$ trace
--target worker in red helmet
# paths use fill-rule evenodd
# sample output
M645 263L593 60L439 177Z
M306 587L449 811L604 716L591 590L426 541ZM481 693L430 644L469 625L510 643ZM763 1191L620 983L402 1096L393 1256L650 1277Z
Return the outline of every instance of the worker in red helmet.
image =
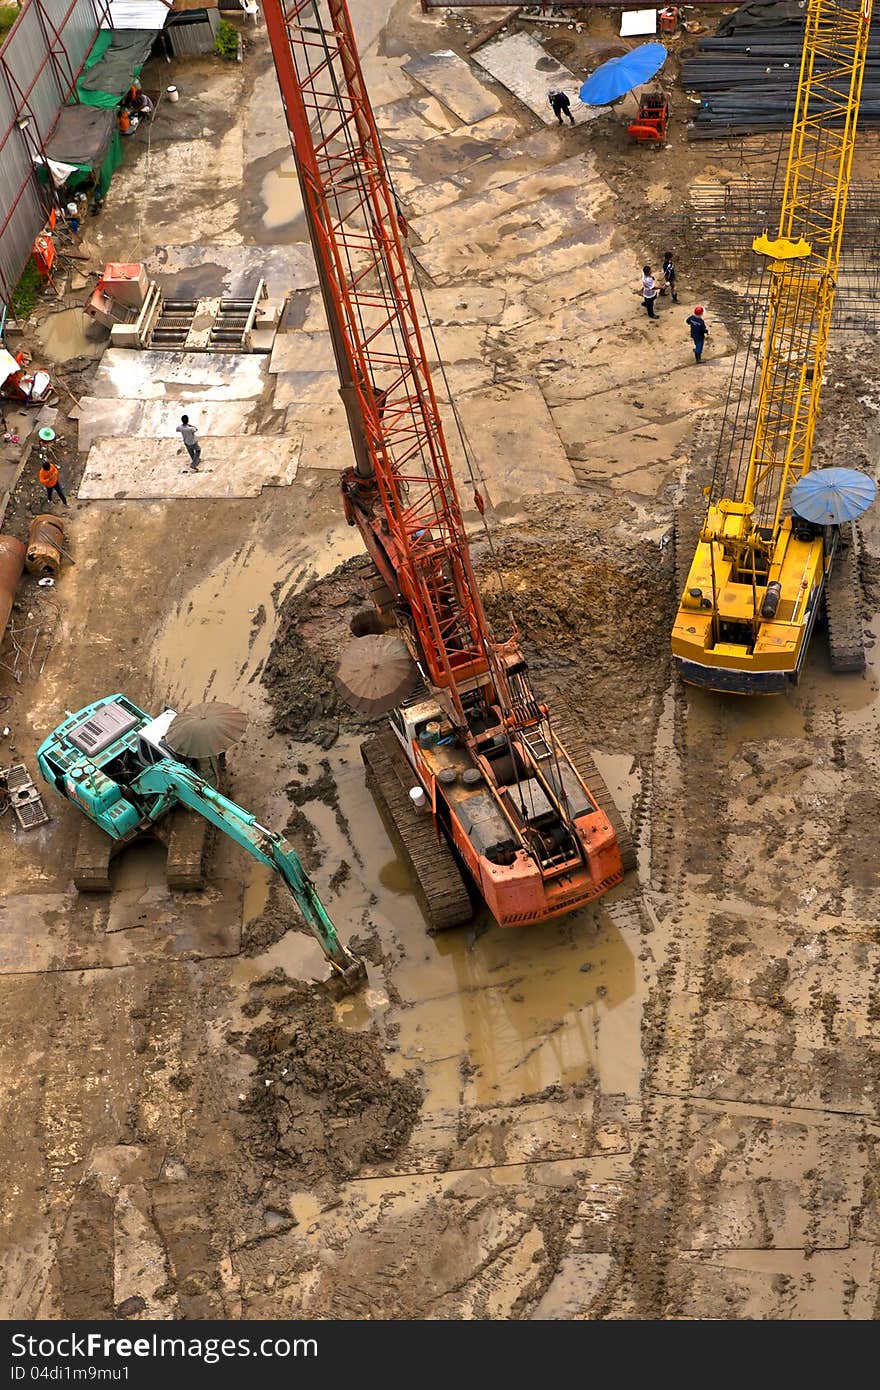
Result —
M692 314L688 316L686 321L689 327L693 345L695 363L701 363L702 355L705 340L709 335L709 330L704 318L704 311L702 306L696 306Z

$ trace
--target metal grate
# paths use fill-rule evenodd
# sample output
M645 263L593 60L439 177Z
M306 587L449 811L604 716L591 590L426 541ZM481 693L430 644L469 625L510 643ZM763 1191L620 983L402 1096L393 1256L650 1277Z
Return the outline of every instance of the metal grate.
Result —
M27 830L48 822L50 818L46 810L40 793L34 784L25 764L18 764L0 771L0 775L5 779L9 791L10 803L21 828Z

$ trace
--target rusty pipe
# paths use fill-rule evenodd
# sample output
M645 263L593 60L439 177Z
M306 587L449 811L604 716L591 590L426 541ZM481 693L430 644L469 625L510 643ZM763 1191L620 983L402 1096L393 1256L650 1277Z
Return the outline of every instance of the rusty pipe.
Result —
M0 641L5 633L19 581L24 565L26 548L22 542L10 536L0 534Z
M27 546L25 562L28 573L56 577L61 567L61 559L64 537L64 524L61 518L49 513L37 515L31 523Z

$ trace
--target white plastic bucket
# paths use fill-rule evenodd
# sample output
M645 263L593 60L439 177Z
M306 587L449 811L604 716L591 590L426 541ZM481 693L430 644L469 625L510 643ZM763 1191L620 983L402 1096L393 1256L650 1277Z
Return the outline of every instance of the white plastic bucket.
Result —
M166 89L166 96L169 102L176 103L179 99L179 93L177 87L173 85L169 85Z

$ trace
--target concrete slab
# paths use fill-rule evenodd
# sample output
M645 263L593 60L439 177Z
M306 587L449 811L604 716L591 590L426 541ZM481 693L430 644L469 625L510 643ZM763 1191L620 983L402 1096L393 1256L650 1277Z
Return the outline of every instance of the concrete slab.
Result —
M317 285L318 277L310 244L301 242L285 245L232 244L213 242L207 245L199 243L164 247L149 259L148 269L166 294L206 296L215 295L238 295L250 293L261 278L266 282L270 295L279 298L291 290L308 288Z
M443 50L410 60L402 65L405 71L447 107L453 114L466 123L472 123L501 110L501 101L475 75L471 66L451 50Z
M490 387L461 397L457 405L491 503L495 506L538 494L576 491L577 484L537 382L532 379ZM467 506L472 488L466 478L467 493L463 495L463 505Z
M576 123L587 123L609 113L610 107L585 107L579 100L578 94L582 83L572 72L561 64L528 33L518 32L495 40L481 47L474 56L474 61L493 76L548 125L557 123L548 99L548 91L553 88L568 94Z
M336 364L329 332L325 330L313 332L296 331L277 335L269 362L269 372L273 374L284 372L312 372L336 370Z
M513 214L499 229L493 221L474 231L469 239L461 243L437 241L415 251L415 258L436 283L446 285L470 276L498 279L502 276L517 275L534 284L540 284L556 275L575 274L588 262L607 256L613 247L614 228L593 217L592 201L589 191L571 189L535 203Z
M386 104L375 111L375 116L383 141L413 140L423 143L453 130L461 123L432 96L412 96Z
M273 397L273 403L276 409L285 409L291 406L308 404L313 405L330 403L338 396L339 382L338 375L335 369L331 370L279 372L275 377L275 387Z
M382 139L398 195L405 199L414 188L444 179L456 180L467 169L479 161L493 161L504 144L522 134L522 124L507 112L486 118L475 124L444 133L441 140L423 132L421 136L413 134L406 138Z
M149 438L175 438L182 411L180 402L163 400L133 401L113 400L94 397L82 397L83 410L79 422L79 449L86 452L98 438L122 438L138 436ZM185 412L204 438L247 435L256 432L257 403L233 401L212 401L191 407Z
M165 887L118 891L106 897L52 892L12 894L0 901L0 977L41 971L80 970L125 966L148 960L191 959L234 955L238 952L242 911L242 885L234 880L220 880L199 894L173 894Z
M98 437L127 437L139 434L146 402L112 397L83 396L81 400L81 408L78 423L78 447L80 451L87 452Z
M442 287L426 286L425 294L432 320L435 325L453 325L477 323L491 324L497 322L505 306L506 294L503 288L470 284Z
M110 349L103 355L92 389L94 396L141 400L169 397L182 402L209 400L233 400L256 399L264 393L267 377L267 366L264 354L181 353L142 351L131 349Z
M257 496L264 486L286 486L293 482L298 466L300 437L265 436L214 437L203 442L202 464L199 472L191 470L185 450L166 439L100 439L91 447L78 496L83 500L188 498L211 499Z
M507 141L496 146L491 159L481 158L471 163L466 169L430 184L423 184L407 190L405 202L408 213L413 216L423 216L471 194L508 183L528 172L537 165L549 167L556 161L560 144L557 131L542 128L519 140Z
M354 463L350 436L345 412L338 395L334 402L309 405L292 405L286 410L285 427L292 435L301 435L302 441L300 453L299 469L325 469L338 473Z
M607 185L598 173L595 156L592 152L583 152L547 166L521 173L514 170L496 186L464 199L434 216L428 215L416 218L413 225L422 244L437 240L458 242L469 232L490 227L496 238L509 217L522 213L538 202L577 189L592 189L593 206L599 206L608 196Z

